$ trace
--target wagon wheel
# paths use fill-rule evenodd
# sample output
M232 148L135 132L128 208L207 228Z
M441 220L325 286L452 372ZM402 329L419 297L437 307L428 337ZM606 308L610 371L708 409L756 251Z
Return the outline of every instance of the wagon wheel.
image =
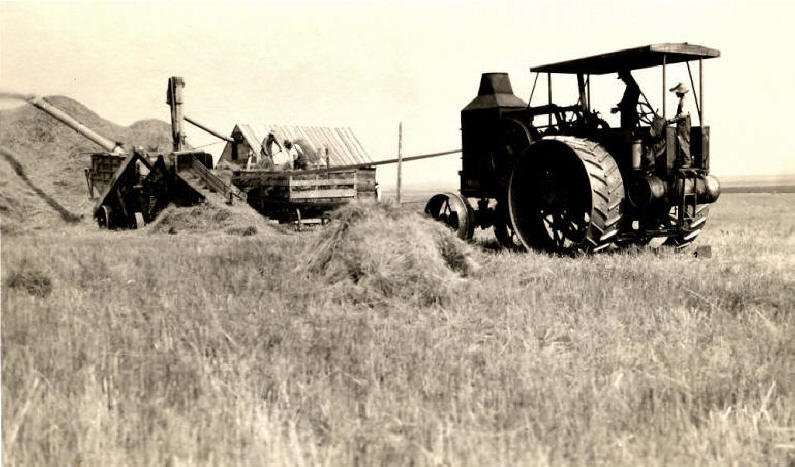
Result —
M98 224L99 228L104 228L111 229L112 227L111 215L112 211L110 207L106 205L102 205L99 209L96 217Z
M568 137L546 139L533 146L517 164L512 174L509 189L509 214L518 238L525 247L558 254L567 254L598 251L610 245L618 232L624 195L623 183L616 162L602 146L586 140Z
M691 244L697 238L704 226L709 216L709 205L706 204L696 205L696 211L692 220L685 220L678 234L670 237L665 241L664 245L671 246L678 248L683 248ZM678 221L678 206L673 206L669 212L669 216L671 221L675 226ZM687 206L686 209L692 211L692 206ZM693 214L690 211L688 214Z
M474 212L468 203L465 198L453 193L435 194L427 203L424 210L425 214L435 220L443 223L455 231L459 238L469 240L473 237L475 224L474 217Z
M510 216L505 202L498 202L495 211L493 223L494 234L499 244L504 248L514 251L525 249L517 236L511 223Z

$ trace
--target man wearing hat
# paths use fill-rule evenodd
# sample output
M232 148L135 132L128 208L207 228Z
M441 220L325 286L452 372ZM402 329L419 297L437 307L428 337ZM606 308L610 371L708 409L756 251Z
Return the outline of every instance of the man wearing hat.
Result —
M611 109L611 113L621 112L621 128L626 129L633 129L637 127L639 122L639 117L637 111L637 106L641 92L638 85L632 76L629 70L622 70L618 72L618 78L624 82L626 86L622 99L615 107Z
M677 127L677 140L678 152L677 157L678 163L678 167L684 169L690 168L691 164L690 142L691 122L689 113L684 110L684 101L685 95L690 90L681 82L669 90L679 98L676 116L666 122L670 124L676 123Z

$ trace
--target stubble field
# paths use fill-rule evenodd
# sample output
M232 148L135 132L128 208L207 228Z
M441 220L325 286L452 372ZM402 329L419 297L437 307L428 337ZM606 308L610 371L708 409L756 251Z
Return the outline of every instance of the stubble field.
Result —
M496 252L486 239L466 246L416 215L389 208L352 210L335 227L304 234L259 228L254 236L198 231L100 232L85 224L32 233L16 232L2 237L2 404L4 464L170 465L195 464L379 465L608 464L792 464L795 460L795 336L793 324L795 253L795 194L727 194L720 199L698 244L712 244L713 257L706 260L665 250L575 258Z

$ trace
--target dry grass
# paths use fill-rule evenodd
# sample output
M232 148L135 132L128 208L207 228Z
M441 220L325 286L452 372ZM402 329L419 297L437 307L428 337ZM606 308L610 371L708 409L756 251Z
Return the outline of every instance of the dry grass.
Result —
M713 244L714 258L700 259L664 252L573 259L491 252L450 243L433 226L388 208L371 212L349 211L334 227L306 235L150 234L130 232L72 235L73 229L3 239L2 392L4 462L8 464L80 463L91 464L420 464L791 464L795 458L793 291L795 216L793 195L729 195L722 198L701 241ZM7 285L8 274L24 265L52 279L52 293L44 298ZM481 267L463 274L443 258L470 258ZM441 288L435 295L422 290L430 282Z

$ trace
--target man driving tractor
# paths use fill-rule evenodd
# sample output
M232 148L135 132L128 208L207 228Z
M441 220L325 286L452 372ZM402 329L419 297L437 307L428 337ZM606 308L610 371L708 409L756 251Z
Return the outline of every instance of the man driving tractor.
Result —
M628 129L633 129L637 127L639 122L639 118L637 110L637 106L641 93L639 86L632 76L629 70L622 70L618 72L618 78L624 82L626 86L622 99L616 106L611 109L611 113L621 112L621 128Z

